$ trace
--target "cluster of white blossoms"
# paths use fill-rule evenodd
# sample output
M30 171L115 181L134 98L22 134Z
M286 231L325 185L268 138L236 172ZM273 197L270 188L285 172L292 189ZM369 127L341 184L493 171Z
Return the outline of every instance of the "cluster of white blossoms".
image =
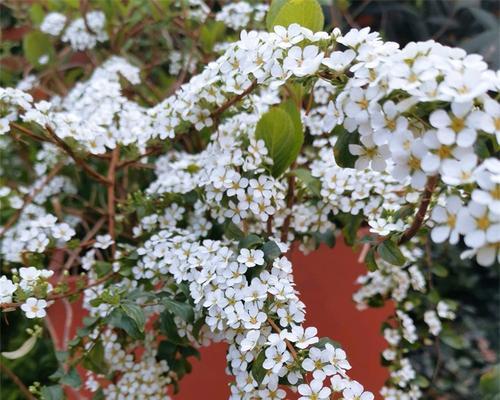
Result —
M417 248L410 250L404 248L408 263L404 267L393 265L383 260L378 260L378 269L359 277L356 282L363 286L354 294L353 298L359 309L365 309L370 306L372 301L393 300L397 309L394 316L398 323L390 322L391 327L385 327L383 333L389 347L381 354L390 370L390 385L386 385L382 390L384 397L390 400L403 398L411 400L419 399L422 394L417 381L417 375L401 343L403 340L409 343L424 342L432 336L438 336L442 329L442 319L454 319L456 304L441 299L437 304L416 304L410 299L416 293L427 293L429 289L424 273L418 263L423 257L423 251ZM427 329L417 329L415 317L410 315L416 308L420 309L419 313L423 313L423 323L427 324Z
M200 240L200 235L188 233L172 226L167 230L162 230L154 234L137 251L141 258L133 269L134 280L142 284L145 280L156 285L186 284L189 288L190 297L194 300L196 319L206 314L205 323L208 330L204 332L205 340L225 341L229 343L228 359L229 371L236 377L231 389L233 399L269 398L285 398L285 391L279 388L279 379L286 378L289 383L297 387L302 399L319 398L327 398L333 392L343 392L345 397L350 393L361 395L363 387L348 378L346 372L351 368L343 350L328 343L319 343L316 328L304 328L305 306L299 299L293 283L292 264L281 254L289 248L279 241L270 242L274 248L273 258L266 256L263 250L254 248L234 250L236 243L231 241ZM262 366L267 372L258 383L247 367L263 353ZM192 325L182 325L178 327L193 341ZM313 380L308 383L302 383L304 374L312 374ZM368 400L374 397L366 393L363 398ZM95 308L88 308L95 313ZM93 287L89 292L97 290Z
M411 226L416 208L423 197L429 197L430 207L424 218L434 241L455 244L462 236L468 249L464 254L487 266L495 263L500 245L500 169L498 159L480 157L477 144L499 141L500 107L495 97L500 87L500 76L489 70L481 57L431 42L410 43L402 49L365 28L342 35L339 31L315 33L294 23L288 28L276 27L274 32L241 32L241 39L171 96L148 110L125 97L121 85L121 76L132 85L140 82L138 68L115 56L96 69L89 81L77 84L64 99L36 103L19 89L0 89L0 100L6 107L0 125L2 134L8 131L10 122L18 119L43 129L50 128L59 137L95 155L117 147L133 145L142 153L152 139L173 141L196 130L211 132L208 146L181 151L173 148L156 160L156 179L144 192L151 199L193 194L193 202L176 201L143 217L133 229L133 237L146 240L136 247L118 241L116 259L135 250L140 257L129 274L112 283L115 291L186 284L197 318L204 318L206 338L229 342L228 363L235 380L232 389L232 399L285 398L285 392L279 388L280 378L295 386L304 399L324 399L340 391L345 399L373 399L360 384L349 379L346 372L350 366L342 349L319 340L315 327L304 328L305 308L294 288L291 262L283 255L294 240L307 250L312 234L336 230L332 215L362 216L376 236L399 235ZM364 286L355 298L362 304L374 296L391 297L401 306L396 311L398 325L383 332L391 347L383 355L399 367L391 371L391 385L382 390L387 399L406 398L415 399L420 396L411 364L397 349L402 339L412 344L419 339L406 297L409 290L426 291L425 278L413 263L421 254L407 254L409 262L400 268L378 259L379 269L360 279ZM290 171L273 177L271 151L255 132L260 116L280 101L280 91L286 83L310 83L315 84L311 100L316 103L300 115L310 134L294 165L310 172L314 192L304 180L297 184L300 195L289 205L287 195L293 189ZM8 260L21 262L23 252L44 252L51 239L67 242L75 234L69 223L62 223L36 206L28 206L17 224L8 231L1 250ZM109 397L131 394L120 390L138 390L135 381L141 370L154 370L148 377L164 375L168 367L147 357L141 367L122 368L124 383L109 387ZM106 316L113 306L101 299L110 287L103 281L85 291L85 306L96 316ZM89 282L97 282L96 259L113 241L112 237L100 238L82 260L83 269L89 270ZM440 334L440 318L453 318L445 304L426 312L425 321L432 335ZM333 154L338 142L347 138L354 168L344 168ZM233 226L245 236L238 242L226 234L214 241L206 238L223 224ZM259 383L248 367L259 362L266 372ZM12 299L11 282L1 277L2 298ZM193 327L176 320L189 340L196 342ZM53 17L45 31L56 32L57 18ZM190 9L205 10L202 2L190 1ZM120 263L113 259L112 271L120 272ZM149 317L163 308L147 307ZM437 180L435 195L427 182ZM45 307L31 300L27 307ZM337 127L347 131L339 138Z
M128 399L145 398L157 400L172 399L166 393L165 389L172 381L168 374L169 368L165 360L156 361L157 349L158 344L152 334L148 334L141 344L145 350L139 357L135 357L121 344L117 335L112 330L107 330L99 335L97 331L90 334L95 340L98 336L101 341L103 348L104 361L110 368L109 372L119 377L115 382L104 386L103 391L105 398L112 399ZM106 377L89 371L86 376L85 387L92 392L96 392L101 386L102 381L106 381Z
M238 31L244 28L250 28L250 23L252 20L258 23L264 20L268 7L266 4L252 4L242 1L233 3L229 3L223 6L221 10L216 15L215 20L222 22L228 27Z
M45 317L46 313L45 309L48 305L47 301L42 298L51 293L53 289L52 285L48 281L53 275L55 271L43 269L39 269L35 267L22 267L17 270L12 270L13 275L12 280L4 276L0 276L0 304L8 304L12 302L14 294L19 299L23 299L21 308L27 318L41 318Z
M81 51L94 48L98 42L104 42L108 40L108 35L105 29L106 19L105 14L100 11L92 11L87 13L82 17L76 19L68 23L65 15L56 12L52 12L46 15L40 27L41 31L53 36L58 36L62 34L61 40L70 44L73 50L77 51Z

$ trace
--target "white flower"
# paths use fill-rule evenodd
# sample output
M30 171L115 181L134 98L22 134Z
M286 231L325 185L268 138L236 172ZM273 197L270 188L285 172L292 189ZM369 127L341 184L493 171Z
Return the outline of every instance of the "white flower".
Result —
M319 52L319 47L312 45L308 45L303 49L297 46L292 47L288 52L287 56L283 62L283 68L287 71L291 72L298 77L303 77L312 74L317 71L324 56L323 52Z
M386 159L388 159L391 154L387 145L377 146L375 144L370 136L363 136L359 139L363 145L349 144L349 150L351 154L358 156L358 157L355 163L355 169L362 170L368 168L370 164L372 169L379 172L384 171L386 164Z
M61 239L64 243L70 240L75 234L76 233L74 229L70 227L67 223L62 223L57 225L52 228L52 236L57 239Z
M41 275L41 271L34 267L21 267L19 270L19 274L22 280L27 281L31 283L34 283L40 276Z
M458 215L457 226L460 232L465 235L464 240L466 245L472 248L479 248L488 243L496 243L500 241L500 215L490 212L486 206L471 201L468 206L461 209Z
M437 223L431 232L431 238L436 243L441 243L448 239L451 244L457 244L459 237L459 232L457 228L457 217L459 212L462 207L462 202L458 196L451 196L446 199L446 206L444 207L439 205L433 208L431 216L432 220Z
M459 102L451 102L451 110L453 112L449 114L445 111L440 109L433 112L429 117L429 121L433 127L437 128L437 136L440 142L445 145L450 145L456 143L462 147L467 147L472 145L475 141L477 137L476 129L481 127L475 125L479 122L471 116L470 112L472 107L472 102L457 103Z
M339 372L343 373L346 369L347 370L351 369L351 365L347 360L346 352L342 349L336 348L329 343L327 343L323 352L323 361L328 364L323 368L328 375L332 375Z
M313 400L328 399L331 393L331 389L327 387L324 387L322 381L315 379L308 384L302 384L298 386L298 390L301 395L298 400Z
M437 305L437 313L440 318L451 319L455 319L456 315L454 311L451 308L446 302L441 300Z
M59 13L55 12L49 12L45 17L41 25L40 24L40 29L42 32L47 33L53 36L58 36L63 29L66 22L66 18L64 14Z
M21 309L25 312L26 317L30 319L35 318L42 318L46 316L45 308L47 307L47 302L44 300L39 300L33 297L29 297L25 303L21 305Z
M104 249L102 250L106 249L111 246L114 242L114 241L111 236L112 235L106 234L104 235L97 235L95 240L96 240L93 246L95 248Z
M252 350L256 345L259 339L261 334L259 330L249 330L246 335L244 339L241 341L240 348L242 352L246 352Z
M353 60L357 54L351 49L344 51L335 51L331 53L329 57L322 60L322 64L326 65L326 66L335 71L340 72L346 69Z
M265 354L266 358L263 364L263 367L268 370L271 370L274 374L278 374L282 368L285 362L287 362L291 357L289 352L287 351L285 341L281 341L273 346L272 346L265 350Z
M242 248L240 251L240 254L237 259L238 262L244 264L249 268L253 267L257 265L264 265L264 252L260 250Z
M370 392L365 392L363 386L359 382L355 381L350 381L347 388L343 390L343 396L345 400L374 400L374 395Z
M277 45L284 49L291 47L304 39L303 31L301 26L295 23L292 23L287 28L280 26L274 26L274 32L278 38Z
M442 178L444 182L450 185L458 185L470 183L473 181L473 172L477 164L477 157L475 153L468 153L459 160L453 160L449 159L443 161L442 166Z
M287 333L287 339L290 341L295 343L296 347L301 348L299 349L304 349L315 343L319 341L318 337L316 335L318 330L314 327L309 327L305 329L301 326L293 326L291 332Z
M10 303L12 300L12 294L16 291L17 287L14 283L5 276L1 276L0 279L0 304L5 303Z
M429 330L431 334L435 336L439 335L440 332L442 328L442 324L434 310L426 310L424 314L424 319L425 323L429 326Z

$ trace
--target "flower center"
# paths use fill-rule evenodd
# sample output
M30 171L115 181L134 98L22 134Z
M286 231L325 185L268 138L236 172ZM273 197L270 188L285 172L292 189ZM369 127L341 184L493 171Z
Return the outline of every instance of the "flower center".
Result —
M452 130L456 133L462 131L465 126L465 122L462 118L454 117L452 119L451 125L450 125Z
M484 231L485 230L490 226L490 221L486 213L484 215L477 219L476 224L478 228Z

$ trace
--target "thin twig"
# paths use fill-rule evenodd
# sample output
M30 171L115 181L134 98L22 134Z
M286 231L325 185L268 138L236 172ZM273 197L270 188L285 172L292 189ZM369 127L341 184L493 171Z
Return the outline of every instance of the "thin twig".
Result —
M78 248L73 251L67 261L63 267L63 270L68 270L73 264L75 260L78 256L80 252L85 246L89 240L91 240L105 222L105 218L103 217L97 221L92 228L86 235L83 239Z
M0 369L17 385L24 397L30 400L36 400L36 398L29 390L15 373L7 367L4 363L0 363Z
M297 353L295 349L291 343L286 339L285 340L286 346L287 346L294 360L298 359L297 358ZM273 329L273 330L279 334L281 333L281 330L275 322L270 318L267 319L267 320Z
M218 118L222 113L245 97L245 96L249 94L254 90L257 85L257 81L253 81L251 85L244 91L240 94L230 99L213 112L211 113L211 117L214 118Z
M116 247L115 240L116 236L115 227L115 198L116 176L116 168L118 164L120 151L118 145L113 151L111 160L109 166L108 174L107 178L110 183L107 188L108 216L108 230L111 237L113 241L111 248L112 257L114 258Z
M51 137L61 149L65 151L75 162L76 164L80 166L92 177L96 180L104 184L109 184L109 181L102 175L92 169L85 161L78 157L67 143L57 136L51 127L47 125L46 128L47 131Z
M50 295L44 300L49 301L57 300L73 296L82 292L88 289L96 286L102 283L115 276L116 272L111 272L91 283L87 285L69 292L65 293ZM20 302L14 302L12 303L4 303L0 304L0 308L5 309L16 308L24 304Z
M405 243L412 239L421 227L423 222L435 188L439 180L439 175L435 175L429 177L425 186L424 192L423 192L419 208L411 226L404 232L400 239L398 243L400 245Z

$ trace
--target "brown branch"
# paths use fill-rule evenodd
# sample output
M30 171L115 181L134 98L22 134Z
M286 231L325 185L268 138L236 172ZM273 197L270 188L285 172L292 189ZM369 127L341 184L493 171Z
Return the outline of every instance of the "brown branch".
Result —
M40 186L34 189L32 193L27 193L24 197L22 206L12 215L2 228L0 232L0 238L13 226L21 215L26 206L32 203L34 199L42 190L59 172L63 166L63 162L60 162L48 173L43 181Z
M91 283L87 285L82 287L66 293L56 294L50 295L45 298L46 301L50 301L57 300L70 297L80 293L88 289L96 286L102 283L115 276L116 272L111 272ZM15 302L11 303L4 303L0 304L0 309L13 309L18 307L22 305L22 302Z
M56 145L66 152L75 162L75 163L83 168L91 177L100 182L104 184L109 184L109 181L102 175L92 169L84 160L77 156L68 144L56 135L56 134L51 127L47 125L46 130L54 141L55 141Z
M21 392L24 396L26 398L30 400L36 400L36 398L29 390L16 374L11 370L3 363L0 363L0 368L18 387Z
M144 153L140 155L133 159L120 162L117 166L117 169L121 169L128 166L133 165L142 159L146 157L159 154L162 150L162 146L156 146L158 147L153 147L149 149Z
M11 122L10 125L24 134L35 140L42 142L51 142L51 141L44 137L35 134L25 127L15 122Z
M99 219L92 228L86 235L83 239L79 247L73 251L67 261L63 267L63 270L68 270L73 264L75 260L78 256L80 252L86 245L89 240L91 240L105 222L105 218L104 217L100 219Z
M286 339L285 340L286 346L287 346L294 360L298 359L297 358L297 353L295 349L291 343ZM270 318L267 319L268 322L276 333L280 334L281 332L281 330L275 322Z
M416 234L421 227L423 223L432 195L439 180L439 175L433 175L435 176L430 176L427 180L424 191L422 195L420 205L416 215L411 225L403 234L400 239L398 243L400 245L405 243L412 239Z
M119 160L120 151L118 145L113 151L111 160L109 166L108 174L107 178L110 183L107 188L108 224L108 230L111 237L113 241L111 248L112 257L114 258L116 248L115 237L116 239L115 224L115 200L116 178L116 170Z
M210 116L213 118L217 118L225 111L233 105L240 101L242 99L249 94L255 89L257 85L257 81L253 81L251 85L244 91L240 94L230 99L225 103L219 107L219 108L212 112Z

